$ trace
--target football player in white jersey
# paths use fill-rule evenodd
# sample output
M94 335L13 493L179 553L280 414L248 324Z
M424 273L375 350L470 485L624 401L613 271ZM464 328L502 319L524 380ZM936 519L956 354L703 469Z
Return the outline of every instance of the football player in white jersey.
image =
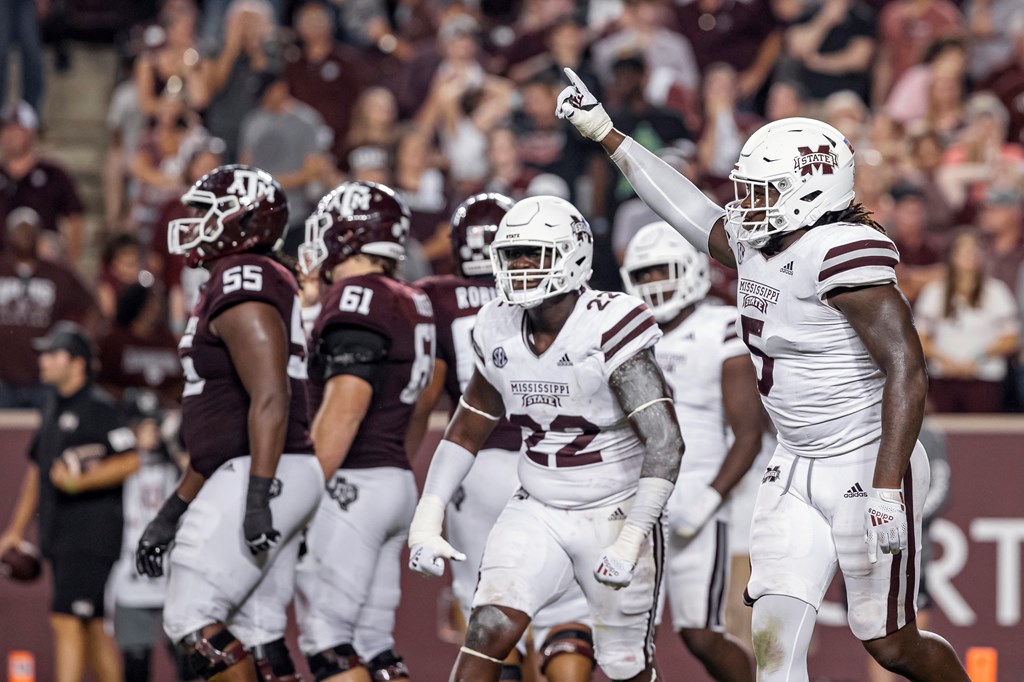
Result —
M420 395L405 439L410 458L418 449L431 414L443 390L454 407L474 372L475 362L471 333L479 309L497 297L490 248L501 219L514 204L512 199L497 193L482 193L470 197L457 207L451 218L452 261L456 274L432 276L415 282L431 299L437 331L436 358L432 381ZM487 537L508 500L519 487L517 468L523 441L521 429L502 418L491 433L447 510L447 538L468 557L452 565L452 590L459 603L465 623L469 621L471 606ZM590 679L594 665L592 632L589 626L589 609L581 589L574 583L560 599L544 608L532 619L532 641L539 656L539 670L549 679L564 682L585 682ZM518 651L502 672L502 679L519 679L534 660L528 656L519 663L526 642L520 642Z
M409 535L411 568L427 575L441 575L445 559L464 560L465 556L441 538L444 511L496 422L503 416L522 429L526 441L517 468L521 485L500 516L486 543L466 639L450 679L454 681L498 681L502 664L538 610L559 598L574 581L582 588L591 610L596 660L611 680L655 680L652 636L662 567L663 509L675 486L683 445L668 388L651 350L662 335L650 310L636 297L587 289L594 244L589 226L573 204L551 196L520 200L502 219L491 248L500 300L489 302L478 314L472 334L476 368L435 453Z
M621 274L627 292L645 300L665 334L656 347L657 358L673 391L677 416L688 448L668 509L667 567L666 584L674 629L715 680L753 682L753 661L745 649L724 632L724 595L729 576L729 504L723 502L752 464L761 447L761 410L753 365L736 331L736 309L730 306L700 305L710 288L708 257L696 250L666 223L659 220L640 229L627 245ZM734 440L729 446L726 433L731 430Z
M558 115L571 121L584 136L601 143L640 196L657 213L697 248L739 272L738 297L741 333L759 370L758 389L778 431L779 446L764 476L751 529L751 576L746 597L754 606L752 627L760 681L807 680L806 655L817 609L838 565L849 592L850 628L880 665L914 680L968 680L965 671L947 641L918 629L915 620L915 599L920 576L921 516L929 479L927 456L918 441L928 384L925 363L909 305L896 285L897 248L860 204L853 204L854 150L846 138L832 127L814 119L792 118L769 123L748 138L730 175L737 195L723 210L656 156L616 130L603 108L571 70L565 70L572 84L558 97Z

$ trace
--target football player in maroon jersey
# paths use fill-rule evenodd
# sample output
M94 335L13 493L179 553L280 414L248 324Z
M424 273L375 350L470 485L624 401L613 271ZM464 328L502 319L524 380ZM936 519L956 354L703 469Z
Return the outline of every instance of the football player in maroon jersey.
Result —
M200 295L178 348L187 382L183 392L182 434L191 459L187 475L144 533L137 550L139 572L157 576L163 571L163 557L174 540L164 619L165 632L188 655L196 671L206 679L298 681L283 638L302 530L316 511L323 479L308 434L309 413L306 395L306 350L295 277L275 259L275 247L280 241L288 219L287 200L280 185L268 173L253 167L233 165L216 168L188 190L181 200L193 209L196 216L171 222L168 237L170 253L184 255L189 266L209 269L210 278Z
M301 647L317 680L357 681L408 679L408 669L394 650L393 628L400 595L401 554L417 498L416 485L405 450L405 434L414 407L433 370L435 331L430 301L423 292L396 279L396 271L404 255L409 226L409 208L390 188L371 182L348 182L327 193L306 223L306 241L300 248L300 266L307 275L319 269L323 282L321 311L312 329L310 397L316 413L311 433L327 480L327 493L307 534L307 552L301 560L297 578L297 608Z
M474 370L471 330L481 307L497 297L489 248L502 218L515 202L497 192L472 195L456 208L451 219L451 247L455 274L428 277L415 283L431 298L437 329L437 352L433 380L421 395L406 439L410 456L418 449L430 415L443 390L454 409ZM467 555L466 561L452 563L452 588L467 623L487 536L508 500L520 485L516 471L523 433L503 417L489 437L449 508L447 531L450 541ZM584 595L577 587L536 614L531 624L534 644L538 647L540 670L551 679L589 681L595 663L589 612ZM518 664L508 663L504 675L519 675Z

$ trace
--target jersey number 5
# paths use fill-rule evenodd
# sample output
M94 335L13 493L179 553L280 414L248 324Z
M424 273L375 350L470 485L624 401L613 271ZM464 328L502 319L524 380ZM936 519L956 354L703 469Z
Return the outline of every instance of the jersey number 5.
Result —
M753 343L752 337L762 338L764 321L740 315L743 340L751 353L761 359L762 363L757 382L759 392L764 396L768 396L774 383L773 373L774 367L774 359Z

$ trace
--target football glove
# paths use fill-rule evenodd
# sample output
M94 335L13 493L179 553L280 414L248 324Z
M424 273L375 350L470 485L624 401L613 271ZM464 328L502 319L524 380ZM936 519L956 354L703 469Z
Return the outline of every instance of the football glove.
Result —
M157 514L144 531L138 543L136 551L136 568L138 573L153 578L163 576L163 561L175 536L178 521L190 504L176 494L172 494L165 502Z
M688 538L696 535L722 503L722 497L720 493L710 486L708 486L684 504L674 505L668 515L668 522L671 529L675 534L683 538Z
M570 81L571 85L562 90L557 99L556 117L569 120L583 136L600 143L612 129L613 125L604 108L573 70L567 67L563 71Z
M868 547L868 555L870 563L876 563L879 548L885 554L897 554L908 547L908 523L903 495L900 489L876 489L869 493L865 507L865 541Z
M261 476L250 476L246 500L245 516L243 522L243 530L245 541L250 551L254 556L269 550L278 544L281 535L273 526L272 512L269 505L271 497L271 490L275 479Z
M409 568L425 576L436 577L443 576L445 565L443 560L464 561L467 556L454 548L440 535L444 517L444 502L436 495L424 494L417 506L410 528L408 542L410 549Z

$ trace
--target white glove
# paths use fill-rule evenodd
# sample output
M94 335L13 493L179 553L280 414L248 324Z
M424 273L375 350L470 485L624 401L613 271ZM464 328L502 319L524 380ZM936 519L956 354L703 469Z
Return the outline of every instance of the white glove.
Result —
M722 495L711 486L707 486L684 504L674 505L668 516L668 522L671 529L675 534L683 538L693 537L705 524L722 503Z
M561 119L567 119L574 125L583 136L600 143L613 128L613 124L602 106L572 69L565 67L564 72L571 84L559 94L556 107L556 116Z
M879 549L888 554L897 554L908 547L908 524L903 495L901 489L873 489L868 496L865 507L865 541L868 547L868 555L870 563L876 563Z
M409 568L427 577L439 577L443 575L445 570L444 558L455 561L462 561L466 560L466 555L456 550L446 541L438 535L411 546Z
M594 570L596 581L617 590L630 585L642 545L646 538L646 534L636 526L625 523L616 542L605 550Z
M443 523L445 504L437 495L424 494L417 506L409 532L408 543L410 550L409 568L426 576L440 577L444 572L444 560L464 561L467 556L453 548L442 536L441 532Z

